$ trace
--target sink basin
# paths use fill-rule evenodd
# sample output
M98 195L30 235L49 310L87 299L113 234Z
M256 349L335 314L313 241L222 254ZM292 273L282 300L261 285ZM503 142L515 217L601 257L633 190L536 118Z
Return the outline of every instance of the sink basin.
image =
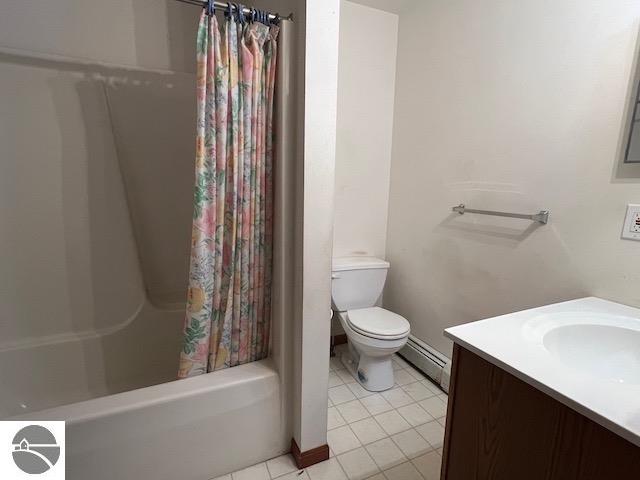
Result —
M582 323L555 327L546 332L543 337L543 344L546 349L561 362L568 366L582 371L595 377L620 383L640 384L640 330L633 329L615 325L591 324Z

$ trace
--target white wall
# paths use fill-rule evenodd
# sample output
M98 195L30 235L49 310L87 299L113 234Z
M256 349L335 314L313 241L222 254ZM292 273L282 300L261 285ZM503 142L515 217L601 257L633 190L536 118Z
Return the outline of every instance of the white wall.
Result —
M343 256L357 254L367 254L384 258L385 250L395 83L395 74L398 15L343 0L341 4L339 50L338 103L337 130L334 233L333 256Z
M338 37L340 6L339 0L307 0L305 12L297 17L298 27L304 26L304 65L303 86L305 98L299 105L304 123L299 122L301 140L298 145L299 153L304 159L298 172L297 189L304 202L297 202L296 249L293 253L298 261L295 277L296 299L295 311L298 320L294 325L294 389L293 436L302 453L327 444L327 393L329 360L332 227L334 197L336 110L338 82Z
M640 178L620 180L614 176L621 125L640 13L640 3L634 0L547 0L524 2L461 0L454 2L416 1L412 11L401 14L387 252L391 265L384 306L409 318L414 335L448 354L451 345L442 337L443 328L477 319L592 294L636 306L640 305L640 244L619 239L626 203L640 201ZM551 223L539 227L527 221L450 213L451 206L462 202L471 207L520 212L550 209Z

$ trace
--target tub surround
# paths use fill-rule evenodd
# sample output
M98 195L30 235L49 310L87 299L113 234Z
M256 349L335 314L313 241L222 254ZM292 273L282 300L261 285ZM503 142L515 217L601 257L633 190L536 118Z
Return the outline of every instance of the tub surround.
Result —
M634 362L637 368L638 356L625 358L618 364L623 380L614 378L615 372L598 372L570 364L550 351L552 338L549 332L563 327L596 325L607 326L640 332L640 309L630 307L593 297L588 297L496 317L447 329L445 335L461 346L506 371L638 446L640 442L640 377L630 382L633 372L629 370ZM602 363L609 363L611 358L605 358L606 353L594 351L592 355L601 355ZM565 349L575 349L575 346L567 345Z

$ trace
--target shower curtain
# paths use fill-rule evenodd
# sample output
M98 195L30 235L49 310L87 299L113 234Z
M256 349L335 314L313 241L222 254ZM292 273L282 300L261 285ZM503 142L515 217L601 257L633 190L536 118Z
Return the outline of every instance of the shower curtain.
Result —
M268 355L271 304L273 213L273 108L277 50L278 27L255 22L247 23L228 14L223 26L219 26L216 17L202 12L197 38L197 122L194 208L188 296L184 327L184 342L180 357L179 378L188 377L261 359Z

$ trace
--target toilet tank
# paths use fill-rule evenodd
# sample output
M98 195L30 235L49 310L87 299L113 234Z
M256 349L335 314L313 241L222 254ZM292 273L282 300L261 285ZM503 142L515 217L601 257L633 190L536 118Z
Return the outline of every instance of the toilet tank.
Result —
M381 295L389 266L389 262L373 257L338 257L333 259L332 270L332 308L337 311L345 311L353 309L372 307Z

